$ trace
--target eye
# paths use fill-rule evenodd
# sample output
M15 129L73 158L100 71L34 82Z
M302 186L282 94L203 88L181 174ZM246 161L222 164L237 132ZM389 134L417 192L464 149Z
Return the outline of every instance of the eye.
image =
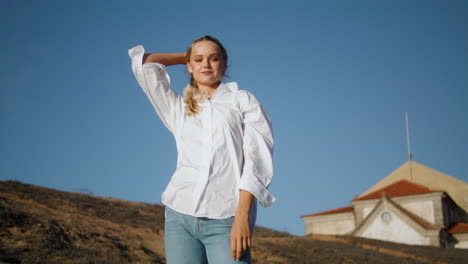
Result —
M214 57L210 60L217 62L221 60L220 59L219 57Z

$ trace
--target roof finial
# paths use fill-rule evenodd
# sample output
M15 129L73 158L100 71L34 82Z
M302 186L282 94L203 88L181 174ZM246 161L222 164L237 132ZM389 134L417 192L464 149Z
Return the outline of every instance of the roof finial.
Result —
M412 181L412 160L413 154L411 153L410 142L409 122L408 119L408 112L405 112L406 126L407 145L408 153L408 157L410 169L410 181Z
M408 155L408 159L411 160L412 160L412 156L413 156L411 152L410 143L409 125L408 116L408 112L405 112L406 124L407 143Z

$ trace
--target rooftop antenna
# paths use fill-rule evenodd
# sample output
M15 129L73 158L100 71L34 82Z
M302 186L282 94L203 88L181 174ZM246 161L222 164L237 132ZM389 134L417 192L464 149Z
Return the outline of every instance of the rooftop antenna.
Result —
M406 126L406 137L407 141L408 159L410 168L410 181L412 181L412 160L413 154L411 153L410 142L409 122L408 119L408 112L405 112Z

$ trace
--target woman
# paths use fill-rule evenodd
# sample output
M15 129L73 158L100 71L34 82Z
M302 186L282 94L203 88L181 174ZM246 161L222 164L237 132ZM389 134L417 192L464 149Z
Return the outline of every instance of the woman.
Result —
M270 206L275 199L268 190L273 173L272 159L273 145L273 138L270 118L253 95L247 91L238 90L236 82L224 83L220 82L227 71L228 57L225 48L216 38L206 36L192 42L186 53L159 53L145 54L144 46L137 46L129 50L134 75L164 124L174 134L178 152L177 168L162 196L162 201L166 208L165 233L165 245L167 264L194 263L250 263L251 233L255 223L257 199L264 207ZM183 91L184 97L179 96L170 86L170 79L164 67L178 64L186 64L192 82Z

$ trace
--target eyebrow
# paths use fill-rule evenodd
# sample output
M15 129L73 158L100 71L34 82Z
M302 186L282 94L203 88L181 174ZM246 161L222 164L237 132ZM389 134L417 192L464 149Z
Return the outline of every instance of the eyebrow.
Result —
M208 57L218 55L216 56L221 56L221 54L219 53L211 53L213 54L209 54ZM202 57L204 56L201 54L196 54L198 55L193 55L193 57L203 56Z

